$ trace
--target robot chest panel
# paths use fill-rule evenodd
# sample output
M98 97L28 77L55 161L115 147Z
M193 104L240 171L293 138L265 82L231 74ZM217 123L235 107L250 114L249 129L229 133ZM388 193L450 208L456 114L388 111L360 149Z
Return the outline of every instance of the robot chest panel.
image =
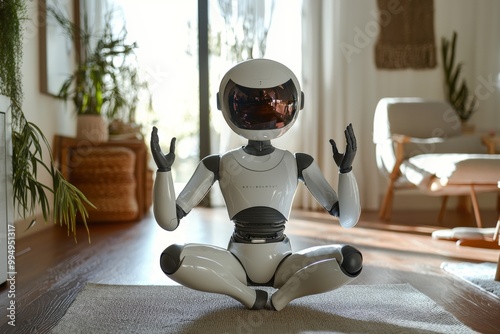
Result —
M232 154L223 157L221 161L219 184L231 217L242 210L252 207L262 206L274 208L280 212L286 217L288 217L298 181L297 176L297 170L295 158L291 153L284 151L280 151L278 156L272 157L255 157L252 159Z

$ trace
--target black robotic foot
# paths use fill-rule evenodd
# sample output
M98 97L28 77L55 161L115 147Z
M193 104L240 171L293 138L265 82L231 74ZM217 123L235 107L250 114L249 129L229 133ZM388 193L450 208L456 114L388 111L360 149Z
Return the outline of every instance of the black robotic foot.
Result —
M256 292L256 299L254 304L251 309L254 310L256 310L263 309L267 303L268 297L268 295L266 291L260 290L255 290Z
M271 310L276 311L277 311L273 304L272 299L270 301L270 306Z

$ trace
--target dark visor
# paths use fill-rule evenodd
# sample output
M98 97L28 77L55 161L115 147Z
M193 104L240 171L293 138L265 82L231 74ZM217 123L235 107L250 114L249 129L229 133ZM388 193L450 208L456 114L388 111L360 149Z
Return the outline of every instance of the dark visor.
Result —
M289 81L279 86L267 88L248 88L235 84L232 80L228 84L228 103L231 120L238 128L251 130L272 129L278 129L284 127L292 121L298 109L298 105L297 90L291 78Z

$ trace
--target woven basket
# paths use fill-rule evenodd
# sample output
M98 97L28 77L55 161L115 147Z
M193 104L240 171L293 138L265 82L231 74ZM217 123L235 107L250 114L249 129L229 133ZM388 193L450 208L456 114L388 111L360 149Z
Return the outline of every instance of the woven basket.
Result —
M70 182L83 192L86 197L93 203L96 208L87 207L89 213L88 222L104 222L131 221L138 218L140 209L138 206L136 195L136 189L137 185L134 177L135 157L134 152L130 149L122 147L96 147L87 149L83 152L75 151L70 158L70 163L71 169L69 177Z
M146 178L145 182L146 186L145 193L145 209L144 207L145 212L151 208L153 201L153 172L151 169L147 169L146 174Z

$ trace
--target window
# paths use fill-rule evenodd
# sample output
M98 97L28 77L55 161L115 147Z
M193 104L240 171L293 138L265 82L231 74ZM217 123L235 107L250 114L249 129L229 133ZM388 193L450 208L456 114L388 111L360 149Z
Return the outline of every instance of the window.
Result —
M201 131L210 135L210 150L214 153L220 151L221 135L229 129L216 107L215 95L219 88L219 83L226 70L237 62L251 57L265 57L282 62L293 70L300 79L301 63L301 0L205 0L145 0L141 1L127 0L109 0L122 15L126 23L130 41L136 41L139 47L136 52L140 63L144 79L148 80L153 98L155 113L151 115L144 111L138 111L138 120L146 126L144 133L149 135L151 125L155 124L159 129L160 140L164 150L168 150L171 137L177 137L176 154L177 159L173 167L174 181L182 183L188 182L200 158L200 130L204 126L206 131ZM207 11L201 15L208 18L208 39L209 53L204 55L209 66L209 94L205 101L210 113L209 124L200 123L200 100L199 63L204 59L199 59L198 10ZM253 41L253 56L249 51L248 41ZM268 43L258 44L266 34ZM198 7L198 1L208 5ZM238 44L228 42L237 40ZM247 30L243 30L243 21Z

